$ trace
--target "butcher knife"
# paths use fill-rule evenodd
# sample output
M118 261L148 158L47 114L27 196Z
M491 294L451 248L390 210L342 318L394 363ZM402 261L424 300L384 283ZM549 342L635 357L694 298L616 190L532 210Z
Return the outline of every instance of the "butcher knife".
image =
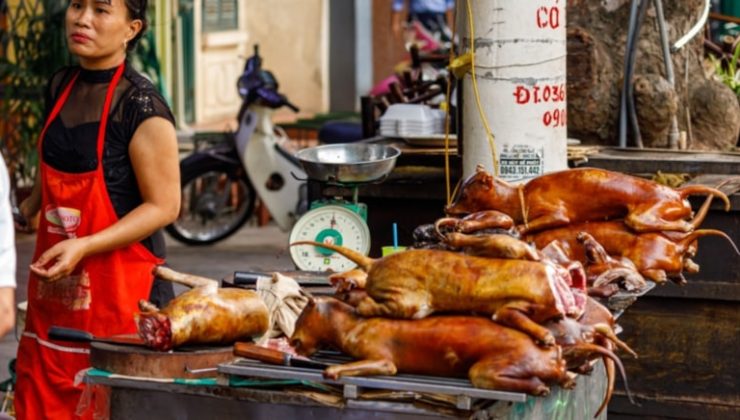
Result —
M61 341L87 343L96 342L112 344L146 347L143 339L133 334L129 335L123 335L104 338L96 337L92 334L86 331L58 326L51 326L48 331L48 337L51 339Z
M292 354L273 349L263 347L250 343L243 343L237 342L234 346L234 355L242 357L257 360L269 364L296 367L319 369L325 369L331 366L330 364L305 359L296 357Z

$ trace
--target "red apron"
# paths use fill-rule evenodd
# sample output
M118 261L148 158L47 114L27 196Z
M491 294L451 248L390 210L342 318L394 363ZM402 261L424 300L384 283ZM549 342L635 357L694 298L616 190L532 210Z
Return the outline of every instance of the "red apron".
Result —
M134 315L138 310L138 300L148 298L153 281L152 268L162 262L138 242L123 248L82 259L71 275L52 283L41 281L31 272L29 283L26 327L19 345L17 360L17 382L15 404L18 419L62 419L73 418L84 386L73 384L74 377L80 371L89 367L89 345L48 340L47 329L52 325L81 329L101 337L136 332ZM97 168L93 171L79 174L59 172L40 160L42 193L41 212L34 261L46 250L65 239L92 235L117 222L118 218L108 195L103 172L103 148L109 112L116 87L122 75L125 64L120 64L108 87L97 139ZM47 129L63 107L77 78L77 73L66 87L51 112L39 139L38 153L41 158L43 140Z

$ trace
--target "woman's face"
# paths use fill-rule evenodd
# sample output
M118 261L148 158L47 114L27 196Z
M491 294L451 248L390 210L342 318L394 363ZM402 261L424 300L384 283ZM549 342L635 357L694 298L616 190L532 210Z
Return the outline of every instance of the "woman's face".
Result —
M71 0L66 13L66 31L68 44L70 52L79 57L81 65L86 68L95 69L104 69L114 67L121 63L125 56L127 42L134 37L141 28L142 22L138 20L131 20L124 0Z

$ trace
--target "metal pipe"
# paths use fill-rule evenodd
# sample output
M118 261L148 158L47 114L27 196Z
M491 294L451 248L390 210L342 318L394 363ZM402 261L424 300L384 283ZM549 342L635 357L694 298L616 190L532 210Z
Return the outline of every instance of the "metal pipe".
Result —
M671 52L674 53L680 49L687 43L696 36L696 35L705 25L708 18L711 7L711 0L706 0L704 9L699 19L695 25L682 37L677 41L674 44L671 48Z
M628 25L627 40L625 48L624 61L623 84L620 101L619 128L619 147L627 147L627 99L626 95L628 83L631 83L628 79L629 58L632 42L633 44L633 34L636 23L639 4L640 4L640 0L632 0Z
M630 125L633 134L636 147L642 148L643 144L640 131L639 124L636 112L634 98L634 85L632 81L636 59L637 47L641 26L644 20L649 2L649 0L641 0L637 16L636 24L634 30L631 48L629 52L628 74L626 75L627 81L626 99L627 103L627 108Z
M656 18L657 18L663 56L667 80L675 92L675 77L669 44L668 37L662 3L662 0L653 0L653 3L656 10ZM671 119L671 124L668 143L670 149L678 149L679 133L677 121L677 116L674 114Z

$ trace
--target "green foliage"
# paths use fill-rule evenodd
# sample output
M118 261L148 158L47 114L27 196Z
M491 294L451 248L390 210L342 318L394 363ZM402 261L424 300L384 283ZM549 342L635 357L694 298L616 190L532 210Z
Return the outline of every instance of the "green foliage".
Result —
M714 66L715 73L715 77L734 91L740 101L740 68L738 68L737 63L740 56L740 45L738 45L734 52L732 57L729 62L725 62L710 55L710 58Z
M27 185L33 182L38 165L36 142L43 126L44 108L44 91L49 80L56 70L74 63L74 57L69 54L66 42L64 23L68 0L19 0L16 8L7 12L7 30L0 31L0 61L0 149L5 157L15 185ZM149 76L160 90L162 85L155 51L153 34L150 30L141 41L136 54L130 55L130 60L135 67Z
M7 11L7 30L0 32L0 47L4 53L0 57L0 145L13 177L15 185L28 183L32 181L38 166L38 158L36 154L36 142L41 130L44 110L44 89L53 72L72 61L66 46L64 32L64 17L67 0L19 0L17 8Z

